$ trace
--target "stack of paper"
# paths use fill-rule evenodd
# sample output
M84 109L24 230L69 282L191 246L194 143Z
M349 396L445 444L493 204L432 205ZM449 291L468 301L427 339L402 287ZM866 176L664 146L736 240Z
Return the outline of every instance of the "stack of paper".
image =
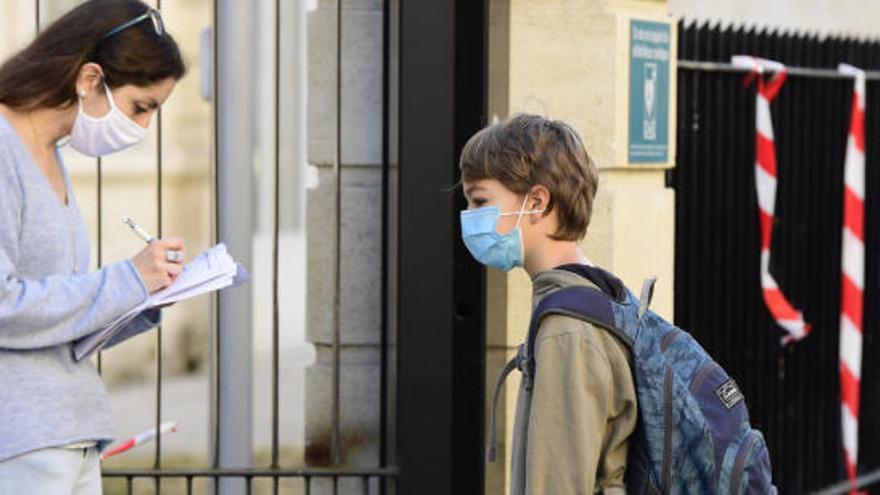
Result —
M143 310L173 303L213 291L239 285L248 279L248 274L228 253L225 244L221 243L202 253L187 265L172 285L151 295L142 303L109 325L91 334L74 345L75 360L80 360L99 349L135 319Z

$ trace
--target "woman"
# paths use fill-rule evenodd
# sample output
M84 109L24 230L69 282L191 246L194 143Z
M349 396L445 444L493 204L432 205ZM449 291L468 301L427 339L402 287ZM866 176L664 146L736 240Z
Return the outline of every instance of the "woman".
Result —
M166 252L184 249L181 240L156 240L131 259L88 272L89 249L87 233L56 144L68 135L70 147L89 156L102 156L125 148L142 140L154 112L166 100L185 71L176 41L164 30L159 13L137 0L91 0L79 6L44 30L34 42L0 66L0 493L101 493L99 453L111 440L112 429L108 396L91 360L75 361L72 345L141 304L149 294L168 286L183 268ZM123 333L130 337L158 324L159 310L144 311Z

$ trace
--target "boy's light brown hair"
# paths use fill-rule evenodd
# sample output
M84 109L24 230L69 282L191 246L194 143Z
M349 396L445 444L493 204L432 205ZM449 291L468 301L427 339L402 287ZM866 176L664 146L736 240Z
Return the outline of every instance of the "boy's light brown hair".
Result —
M557 240L580 241L586 234L592 212L592 207L598 184L598 171L575 130L565 122L550 120L537 115L521 114L484 128L469 139L462 152L459 164L463 181L474 181L494 178L511 191L523 195L536 185L542 185L550 191L550 201L546 208L547 212L556 211L559 224L558 229L551 237Z

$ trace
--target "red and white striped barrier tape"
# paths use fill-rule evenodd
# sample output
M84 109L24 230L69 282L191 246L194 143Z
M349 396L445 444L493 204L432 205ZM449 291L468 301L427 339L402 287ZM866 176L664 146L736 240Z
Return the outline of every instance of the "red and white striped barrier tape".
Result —
M842 63L838 71L854 76L854 88L844 173L843 228L841 270L840 369L842 437L847 475L854 488L857 476L858 446L862 355L863 308L864 296L864 246L865 146L865 73L861 70Z
M751 68L752 72L746 77L745 84L748 85L757 80L758 90L756 96L756 146L755 178L759 211L759 219L761 243L761 257L760 270L763 298L770 313L778 325L788 333L782 339L783 345L802 339L809 334L811 327L805 320L802 313L789 302L769 270L772 240L778 173L772 120L770 110L770 103L779 93L787 77L784 65L773 61L745 56L733 56L732 65ZM776 71L769 83L765 82L764 71Z
M157 436L157 432L155 426L121 443L104 453L101 457L102 461L108 458L127 451L137 446L148 442L152 440ZM162 423L159 428L159 434L163 434L171 432L176 432L178 424L176 421Z

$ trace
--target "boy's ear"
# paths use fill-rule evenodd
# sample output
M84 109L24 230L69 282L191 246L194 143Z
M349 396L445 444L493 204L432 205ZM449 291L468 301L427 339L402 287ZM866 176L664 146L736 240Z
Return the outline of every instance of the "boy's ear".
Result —
M535 185L530 191L527 209L531 211L538 210L546 210L550 203L550 194L549 189L542 185Z

